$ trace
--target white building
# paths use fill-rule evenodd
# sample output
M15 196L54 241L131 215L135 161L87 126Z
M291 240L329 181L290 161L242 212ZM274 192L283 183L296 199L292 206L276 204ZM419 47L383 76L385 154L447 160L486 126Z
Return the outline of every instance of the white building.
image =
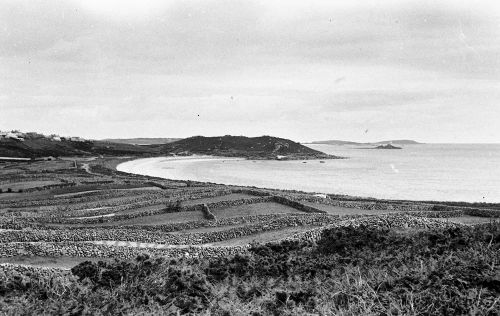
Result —
M23 134L18 132L8 132L6 136L5 137L5 138L16 139L14 140L24 141Z
M329 197L325 194L314 194L315 197L318 197L327 199Z

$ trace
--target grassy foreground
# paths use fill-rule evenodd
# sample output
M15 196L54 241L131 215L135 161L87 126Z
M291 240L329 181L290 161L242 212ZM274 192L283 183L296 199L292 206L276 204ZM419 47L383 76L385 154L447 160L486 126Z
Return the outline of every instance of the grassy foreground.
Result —
M75 267L68 274L43 271L21 272L0 269L0 314L21 314L32 315L53 314L76 315L198 314L205 315L333 315L500 315L500 223L480 226L437 230L404 230L343 227L325 230L317 244L293 242L252 246L250 255L213 259L186 258L173 260L140 256L133 262L122 261L93 263L85 262Z

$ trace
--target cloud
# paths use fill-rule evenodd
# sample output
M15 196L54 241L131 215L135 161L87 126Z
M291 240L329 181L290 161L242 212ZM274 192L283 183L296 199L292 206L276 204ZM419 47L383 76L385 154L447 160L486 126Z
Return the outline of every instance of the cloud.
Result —
M286 136L310 137L292 130L299 125L312 136L321 134L320 129L329 130L328 121L338 126L331 134L347 131L355 133L368 122L382 131L384 118L396 117L408 124L408 115L437 124L438 113L456 103L465 108L449 123L460 126L467 120L477 99L482 100L491 115L500 113L488 107L498 101L496 82L500 79L500 7L493 2L483 1L475 4L447 1L379 1L377 5L363 1L248 1L244 0L172 1L44 1L6 0L0 9L0 66L3 70L0 82L0 108L3 113L0 123L30 125L23 116L34 120L38 116L46 117L38 127L53 119L52 127L70 128L62 121L77 120L74 133L117 134L133 131L126 126L133 124L159 136L200 134L218 131L269 134L274 131ZM495 126L484 132L485 116L475 116L476 138L492 137ZM387 132L400 133L406 127L387 124ZM101 122L98 129L87 129L96 121ZM191 134L188 123L197 124ZM182 133L177 133L174 125L182 126ZM162 126L161 121L169 121L169 127ZM407 131L417 131L407 125Z

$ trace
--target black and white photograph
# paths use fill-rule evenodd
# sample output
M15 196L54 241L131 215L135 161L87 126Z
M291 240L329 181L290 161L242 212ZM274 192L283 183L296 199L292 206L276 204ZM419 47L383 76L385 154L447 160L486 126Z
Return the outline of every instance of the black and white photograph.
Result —
M0 315L200 315L207 316L378 315L500 315L500 1L489 0L0 0Z

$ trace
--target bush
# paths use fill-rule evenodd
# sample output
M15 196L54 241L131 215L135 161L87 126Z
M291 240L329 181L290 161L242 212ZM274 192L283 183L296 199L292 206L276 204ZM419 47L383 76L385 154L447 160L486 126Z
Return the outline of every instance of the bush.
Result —
M316 246L310 243L291 241L263 245L253 244L248 254L217 258L184 258L169 260L141 255L134 261L94 262L86 261L70 270L74 276L57 279L49 274L17 273L8 274L0 270L0 314L66 314L175 314L252 315L301 315L305 314L382 315L396 314L457 315L469 314L500 315L500 271L500 223L474 228L464 228L403 231L384 229L341 227L326 230Z
M90 261L85 261L76 266L71 269L72 274L78 277L79 280L82 281L85 279L87 279L95 283L97 283L99 279L99 275L100 271L98 265Z
M365 248L372 249L384 247L389 242L387 241L395 242L396 237L390 234L391 233L389 229L374 229L364 225L356 228L349 226L336 228L323 231L320 239L318 242L318 249L320 253L327 254L337 254L341 256L349 256L354 252Z

